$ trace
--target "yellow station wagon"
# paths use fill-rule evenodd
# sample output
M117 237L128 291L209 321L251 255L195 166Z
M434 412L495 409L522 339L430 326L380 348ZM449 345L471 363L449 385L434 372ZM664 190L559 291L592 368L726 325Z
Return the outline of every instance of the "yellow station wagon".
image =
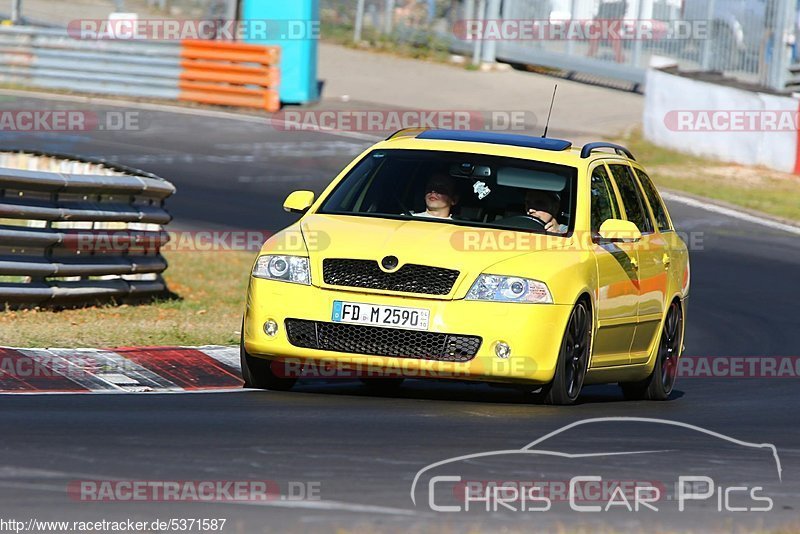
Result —
M368 149L341 172L316 200L311 191L296 191L285 200L284 209L303 214L297 223L269 238L252 268L242 332L241 359L246 388L289 389L302 374L296 371L322 363L353 372L378 388L396 386L406 377L450 378L512 384L539 390L545 403L573 404L585 384L619 382L627 398L663 400L671 394L682 349L689 282L688 250L673 226L662 199L644 169L623 146L596 142L577 148L567 141L506 133L405 129Z

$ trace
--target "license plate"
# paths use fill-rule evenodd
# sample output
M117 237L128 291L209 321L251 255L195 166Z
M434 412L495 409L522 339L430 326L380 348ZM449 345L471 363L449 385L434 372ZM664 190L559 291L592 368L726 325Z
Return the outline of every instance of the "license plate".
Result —
M429 310L415 308L379 305L338 301L333 302L332 322L336 322L396 328L402 328L420 330L427 330L429 321Z

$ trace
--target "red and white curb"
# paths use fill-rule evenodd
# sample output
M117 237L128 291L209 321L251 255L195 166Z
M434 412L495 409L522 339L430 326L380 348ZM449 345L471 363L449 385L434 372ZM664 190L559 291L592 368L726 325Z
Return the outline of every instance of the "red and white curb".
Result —
M200 347L149 347L102 349L25 349L0 347L0 393L59 393L101 392L108 393L211 391L241 389L242 385L238 347L204 346Z

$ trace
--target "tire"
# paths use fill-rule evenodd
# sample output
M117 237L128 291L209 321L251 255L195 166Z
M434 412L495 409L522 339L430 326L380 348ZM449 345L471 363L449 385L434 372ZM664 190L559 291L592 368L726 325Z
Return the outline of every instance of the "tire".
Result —
M674 388L683 340L683 315L681 307L678 301L673 301L668 309L658 344L656 361L652 372L644 381L629 383L620 383L624 397L628 400L653 400L662 401L668 399Z
M240 344L240 356L242 376L244 383L244 388L250 388L280 391L286 391L291 389L296 382L297 378L290 378L280 377L275 374L271 365L273 361L252 356L245 351L243 329Z
M393 378L361 378L359 379L366 388L375 393L389 393L397 391L401 386L405 379L402 377L397 377Z
M547 385L543 387L540 395L544 404L557 405L570 405L576 401L582 389L588 365L591 346L592 326L592 319L588 306L585 302L581 301L574 306L564 334L553 380Z

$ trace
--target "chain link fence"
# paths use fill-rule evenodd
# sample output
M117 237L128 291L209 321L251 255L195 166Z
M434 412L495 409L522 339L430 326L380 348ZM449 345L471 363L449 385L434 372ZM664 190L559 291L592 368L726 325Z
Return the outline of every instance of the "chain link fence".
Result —
M165 17L183 19L235 19L237 15L237 0L68 0L0 0L0 14L9 19L16 18L17 23L45 26L67 26L71 20L78 18L93 19L106 19L111 13L118 12L134 13L143 18L154 18Z
M504 3L502 14L503 19L515 19L533 16L541 19L581 21L587 28L617 22L618 36L610 31L607 39L551 39L521 43L546 53L555 53L578 58L588 58L642 70L653 64L674 63L682 69L719 72L741 81L775 89L784 87L795 36L796 0L574 0L562 1L519 0Z
M453 39L452 28L466 15L464 1L455 0L321 0L321 10L320 15L323 38L344 42L367 43L373 46L386 48L401 47L415 55L421 56L443 54L466 47Z
M321 0L323 36L343 41L408 45L421 49L432 46L472 56L474 62L501 60L597 75L642 84L646 69L651 65L674 64L685 70L720 73L745 83L780 90L795 81L800 84L800 63L794 67L798 80L790 80L790 66L800 58L797 52L798 0Z
M236 0L146 0L147 4L150 9L155 9L173 16L187 16L201 18L216 18L233 19L237 17L236 8L237 4Z

